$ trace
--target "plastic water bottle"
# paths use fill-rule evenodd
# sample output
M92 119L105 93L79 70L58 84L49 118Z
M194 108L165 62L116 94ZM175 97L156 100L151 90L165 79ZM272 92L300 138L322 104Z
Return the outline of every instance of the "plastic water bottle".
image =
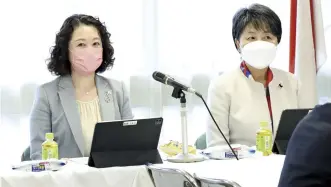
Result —
M268 128L269 124L268 122L263 121L261 122L260 123L260 129L257 131L256 136L256 151L260 152L264 155L262 156L268 156L272 154L272 133L269 127Z
M46 141L42 143L42 160L57 159L58 159L58 145L54 140L54 134L52 133L46 133L45 136Z

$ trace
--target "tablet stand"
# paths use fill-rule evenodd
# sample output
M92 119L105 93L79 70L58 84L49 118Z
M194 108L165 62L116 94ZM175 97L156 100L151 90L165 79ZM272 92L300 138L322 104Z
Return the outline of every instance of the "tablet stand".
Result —
M202 155L196 154L198 155L190 154L188 151L188 142L187 123L187 116L186 101L185 94L182 89L178 88L175 87L172 93L172 97L177 98L175 99L180 99L180 103L181 107L180 112L181 118L181 122L182 142L182 152L175 156L167 159L170 162L183 163L187 163L203 161L204 159Z

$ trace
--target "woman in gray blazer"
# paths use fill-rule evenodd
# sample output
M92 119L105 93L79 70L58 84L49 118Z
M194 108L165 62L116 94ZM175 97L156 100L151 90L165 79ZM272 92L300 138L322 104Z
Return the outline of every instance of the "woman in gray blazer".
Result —
M126 119L132 119L133 115L130 105L128 94L124 86L121 82L105 78L96 74L103 72L114 65L114 50L109 39L110 35L105 26L99 19L86 15L73 15L65 20L59 32L56 36L55 45L51 51L51 56L47 65L50 72L58 76L56 79L39 87L36 96L30 119L30 140L31 160L41 159L41 145L45 140L45 133L51 132L54 133L55 139L59 146L59 158L71 158L76 157L89 156L94 128L95 124L100 121L106 121Z

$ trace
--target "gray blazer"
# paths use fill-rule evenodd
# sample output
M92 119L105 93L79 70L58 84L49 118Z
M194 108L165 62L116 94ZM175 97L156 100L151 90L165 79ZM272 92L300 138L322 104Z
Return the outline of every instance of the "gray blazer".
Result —
M59 146L59 158L65 158L82 157L84 152L85 147L80 120L80 118L75 97L75 92L72 81L71 76L60 76L51 82L41 85L38 89L30 118L30 141L31 159L34 160L41 159L41 145L45 140L45 133L50 132L54 132L55 140ZM96 74L96 85L100 103L101 117L103 121L108 121L126 119L132 119L133 116L129 100L128 94L122 82L105 78Z

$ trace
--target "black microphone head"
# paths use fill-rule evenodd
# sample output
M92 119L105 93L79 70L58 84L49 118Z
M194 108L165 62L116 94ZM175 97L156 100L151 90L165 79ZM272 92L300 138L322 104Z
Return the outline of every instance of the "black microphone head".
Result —
M165 74L161 73L162 72L155 71L152 75L152 76L155 80L160 81L164 79L165 78Z

